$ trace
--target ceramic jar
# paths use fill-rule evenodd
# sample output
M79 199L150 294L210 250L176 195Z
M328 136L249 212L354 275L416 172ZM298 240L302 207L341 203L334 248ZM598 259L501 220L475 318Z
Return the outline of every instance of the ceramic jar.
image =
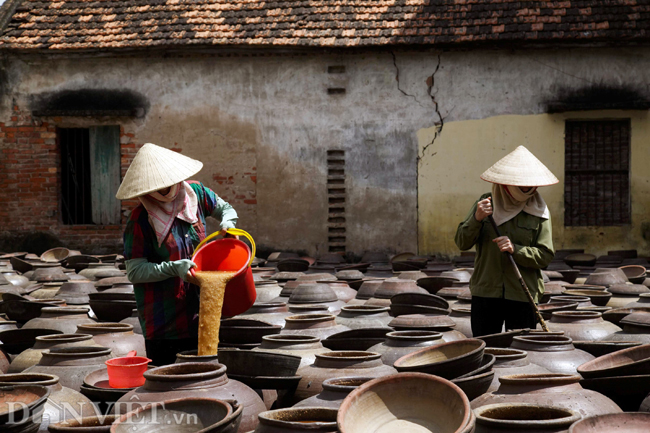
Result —
M650 293L650 289L642 284L617 284L609 287L608 290L612 295L607 304L608 307L617 308L623 308L627 305L639 301L639 295L646 293Z
M603 338L602 341L610 341L639 342L645 344L650 344L650 315L647 313L640 312L630 314L624 317L619 323L623 326L622 330L609 335Z
M330 314L307 314L303 315L296 315L285 318L286 324L280 335L286 334L291 335L307 335L316 337L322 340L333 334L349 330L351 329L346 326L337 324L335 320L335 316Z
M341 307L345 305L344 301L339 300L335 292L330 288L328 284L322 283L301 283L294 289L289 298L288 303L289 305L296 304L318 304L327 305L330 313L337 314L340 312Z
M49 424L53 424L68 419L73 419L76 417L86 417L96 415L95 409L91 401L79 392L63 386L59 383L59 379L56 375L40 374L20 373L22 374L9 374L0 376L0 386L33 385L39 385L47 387L50 391L50 393L44 407L43 418L38 431L47 433Z
M471 308L469 307L461 306L460 304L456 304L451 310L450 318L456 323L455 329L460 332L464 334L467 338L472 338L473 335L471 327Z
M145 342L143 336L133 332L133 326L128 324L116 323L93 323L78 325L77 333L92 335L92 339L99 345L111 349L113 357L123 357L133 350L137 351L137 356L146 356Z
M210 363L193 363L189 362L164 366L152 369L144 373L146 383L142 386L131 391L119 399L115 406L114 411L122 414L148 403L187 397L206 397L224 400L235 399L244 406L241 423L238 432L242 433L254 430L258 423L258 414L266 410L264 403L254 390L240 382L228 378L225 365Z
M499 378L503 376L518 374L543 374L550 373L547 369L535 364L531 363L526 352L521 350L500 348L487 347L483 352L487 354L491 354L495 356L495 362L492 367L495 374L492 382L487 392L496 391L499 387L500 383Z
M330 352L330 349L325 348L321 343L319 338L307 335L289 334L282 334L278 335L271 335L263 337L261 345L253 350L261 350L290 355L301 356L301 362L300 367L313 364L316 358L316 354Z
M357 291L351 288L346 282L342 281L329 281L325 282L321 280L320 282L328 285L336 294L338 299L346 303L355 298L357 294Z
M285 318L292 315L289 311L286 303L282 302L256 303L250 309L239 315L240 317L264 321L276 325L285 326Z
M346 326L350 329L377 328L386 327L392 318L389 314L389 308L387 307L372 306L366 305L355 305L353 306L342 306L341 311L335 319L337 324Z
M603 320L601 313L589 311L561 311L559 312L553 312L551 320L547 322L548 326L551 331L564 331L565 335L576 341L597 341L615 332L621 331L621 328L607 321Z
M423 348L443 343L442 334L437 332L429 331L395 331L386 334L386 340L382 343L377 344L369 348L368 351L378 353L381 355L382 362L387 365L392 366L396 360L403 356Z
M384 281L379 279L377 280L372 280L364 281L357 292L355 299L360 300L367 300L375 296L374 294Z
M320 407L313 407L311 408L295 408L281 409L264 412L259 415L259 423L256 429L252 433L334 433L338 431L337 424L337 415L338 411L335 409Z
M59 377L61 385L79 391L85 377L90 373L99 369L105 368L105 361L112 358L110 349L96 346L74 346L76 347L56 348L47 350L42 353L42 356L37 365L28 368L23 372L28 373L36 373L51 374Z
M316 395L322 391L322 384L325 379L336 377L359 376L374 378L398 373L394 368L383 364L381 360L381 355L377 353L360 351L333 351L328 353L316 354L316 361L311 365L300 367L296 374L302 376L301 380L296 391L295 396L298 400L302 400L312 396Z
M276 281L270 280L264 280L262 281L256 281L255 284L257 295L256 302L263 303L272 302L272 300L280 296L280 294L282 291L282 287L279 286Z
M327 379L322 383L323 390L317 395L305 399L294 405L294 407L322 407L338 409L343 401L348 395L351 392L361 385L375 378L367 377L343 377L341 378L333 378Z
M543 374L508 375L500 377L500 385L497 391L490 392L472 400L471 405L473 409L496 403L527 403L541 405L556 406L577 411L584 417L601 414L614 413L619 413L623 412L613 401L598 392L582 388L580 384L580 375L557 374L547 373Z
M41 310L41 316L29 321L22 327L26 329L34 328L58 330L65 334L71 334L76 333L77 326L81 324L90 324L96 322L88 317L89 308L73 307L46 307Z
M40 336L35 338L35 342L33 347L22 352L13 359L8 369L8 373L21 373L26 369L35 365L40 361L43 351L55 348L82 346L91 346L95 344L92 340L92 336L80 334L55 334L53 335Z
M373 298L382 299L389 299L393 296L400 293L416 293L429 294L426 290L418 286L415 281L411 280L393 278L389 278L381 283L373 295Z
M578 412L553 406L542 406L523 403L509 403L507 404L496 404L484 406L475 410L474 414L476 418L474 433L567 433L572 424L580 420L581 416Z
M80 270L78 274L82 276L91 281L95 281L97 279L96 276L98 273L102 273L104 271L110 271L117 270L113 264L107 263L89 263L87 268ZM114 275L117 277L120 275Z
M643 293L639 295L639 299L635 302L631 302L631 303L625 305L624 308L629 308L646 307L650 307L650 293Z
M463 333L455 329L456 323L448 316L428 316L417 314L413 315L405 315L396 317L390 322L388 326L393 328L397 331L401 331L420 330L438 332L442 334L442 339L446 342L455 341L467 338Z
M553 373L577 374L577 367L584 363L596 358L581 350L575 348L572 343L572 339L564 336L548 335L529 335L527 336L517 336L513 338L512 348L526 351L531 362L545 368Z

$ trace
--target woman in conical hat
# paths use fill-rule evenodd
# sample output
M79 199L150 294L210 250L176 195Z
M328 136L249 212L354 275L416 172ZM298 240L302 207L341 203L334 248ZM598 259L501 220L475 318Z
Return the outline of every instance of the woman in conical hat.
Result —
M546 166L524 147L520 146L483 173L480 178L492 183L492 192L483 194L473 206L465 220L459 225L455 238L456 245L463 251L476 246L475 268L470 282L472 297L471 318L472 334L476 336L500 333L504 324L507 330L513 329L536 328L535 315L504 252L511 253L535 301L539 301L544 291L541 269L546 267L554 257L550 212L537 187L552 185L559 182ZM497 238L496 233L487 219L491 214L503 236Z
M196 246L206 237L206 217L213 216L220 222L223 234L229 228L234 228L237 221L237 212L210 189L198 182L186 180L201 170L203 163L148 142L139 150L130 166L116 195L118 199L124 200L137 198L140 203L131 213L124 234L124 253L128 278L133 284L140 321L145 339L147 356L152 359L153 365L159 366L173 363L178 352L197 349L199 298L196 282L188 271L195 265L190 259Z

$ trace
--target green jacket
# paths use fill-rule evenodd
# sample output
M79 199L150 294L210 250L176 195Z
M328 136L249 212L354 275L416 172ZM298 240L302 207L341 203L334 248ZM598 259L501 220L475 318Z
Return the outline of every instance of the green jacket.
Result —
M491 193L485 193L474 205L465 220L459 225L455 238L456 245L462 250L468 250L476 244L476 255L474 272L470 281L470 287L472 295L483 297L496 298L504 297L510 300L527 302L527 298L506 256L492 240L496 237L496 233L487 219L480 222L474 218L478 201L491 197ZM514 245L514 258L534 300L538 302L544 292L544 287L541 269L546 267L554 257L551 222L550 218L546 220L521 211L516 217L498 227L502 236L508 236Z

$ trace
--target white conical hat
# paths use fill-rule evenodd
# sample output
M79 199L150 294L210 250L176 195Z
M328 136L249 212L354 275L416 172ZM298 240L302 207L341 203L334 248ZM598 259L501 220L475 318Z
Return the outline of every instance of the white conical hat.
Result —
M538 187L552 185L558 183L559 181L548 168L527 149L523 146L519 146L513 151L501 159L481 175L481 179L492 183L505 185L529 187Z
M151 143L147 143L139 150L129 168L116 194L116 198L123 200L129 199L148 194L152 192L172 186L187 179L200 171L204 163Z

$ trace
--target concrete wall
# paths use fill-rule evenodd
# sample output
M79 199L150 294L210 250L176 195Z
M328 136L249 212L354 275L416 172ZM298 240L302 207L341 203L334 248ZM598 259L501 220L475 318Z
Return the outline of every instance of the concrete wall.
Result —
M484 169L518 144L528 145L562 180L563 154L563 119L567 116L589 117L593 114L544 115L547 102L585 88L602 85L624 88L647 98L650 50L645 48L625 49L578 48L559 50L433 52L377 52L340 54L208 55L109 57L63 57L9 56L5 59L3 95L0 110L0 123L12 128L33 120L15 114L29 112L32 95L65 90L90 89L128 89L143 95L151 107L141 119L44 118L48 128L77 124L121 124L124 142L134 146L124 150L124 165L139 145L151 141L204 161L205 167L196 177L233 204L241 215L239 226L250 231L264 248L304 250L315 256L327 252L327 149L346 149L347 223L347 250L359 253L372 249L454 255L453 232L475 198L490 187L477 179ZM599 252L615 246L635 247L650 252L640 235L647 199L643 144L647 128L644 113L602 112L595 116L633 117L633 226L616 229L563 230L562 223L562 184L543 191L554 213L556 245L561 248L590 243ZM42 214L42 227L65 239L56 215ZM345 74L328 73L328 66L345 66ZM345 94L328 94L327 88L346 88ZM14 143L0 141L2 149L12 148Z

